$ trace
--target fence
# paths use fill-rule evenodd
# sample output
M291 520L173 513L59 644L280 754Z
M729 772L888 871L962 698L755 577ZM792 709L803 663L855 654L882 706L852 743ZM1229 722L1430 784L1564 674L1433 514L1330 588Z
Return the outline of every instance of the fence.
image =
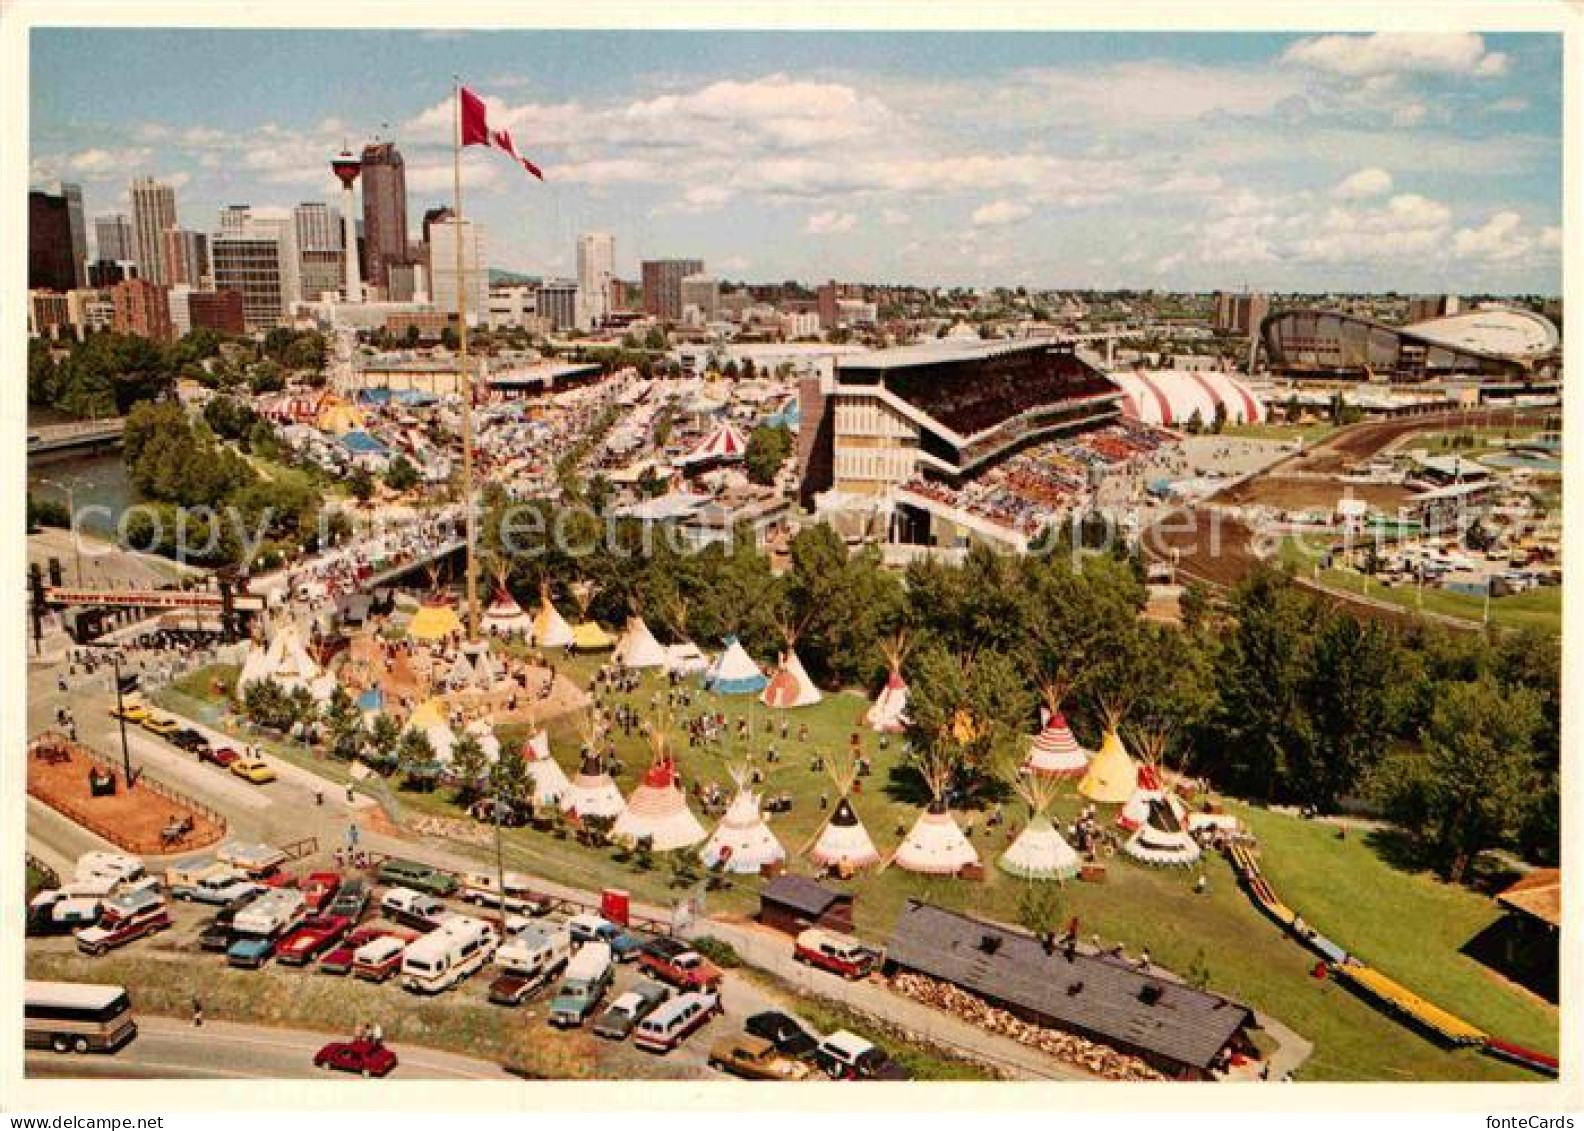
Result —
M51 867L30 853L25 853L25 866L39 875L43 879L45 888L52 888L59 887L61 882L58 873Z

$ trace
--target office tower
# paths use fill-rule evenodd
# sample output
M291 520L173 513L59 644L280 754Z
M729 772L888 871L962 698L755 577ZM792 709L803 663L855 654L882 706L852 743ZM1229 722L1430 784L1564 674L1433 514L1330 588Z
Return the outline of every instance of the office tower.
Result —
M133 217L134 254L139 266L141 279L165 286L170 279L164 256L163 231L177 226L175 196L172 186L144 177L133 181L130 189Z
M52 194L41 190L31 190L29 194L28 286L30 290L70 291L76 287L77 279L73 265L72 239L68 201L65 195Z
M133 261L135 257L131 224L125 215L117 213L96 217L95 224L96 261Z
M363 298L360 264L360 248L357 234L354 187L362 168L360 159L344 149L332 161L332 171L340 182L343 190L342 213L343 224L342 245L344 260L342 291L345 300L350 303L361 303Z
M125 279L139 277L136 263L130 260L114 260L98 259L88 265L88 283L91 288L106 289Z
M289 315L291 306L300 296L294 223L290 220L251 218L237 229L218 233L210 244L215 290L235 290L242 296L244 322L248 332L279 326Z
M473 221L448 218L431 224L431 258L432 264L431 293L436 310L447 315L454 314L457 307L457 243L459 226L464 259L463 274L466 281L465 297L465 312L469 325L479 324L484 319L487 290L487 259L483 229Z
M185 286L194 290L203 289L210 274L208 247L208 238L204 233L180 228L169 228L163 234L163 251L170 287Z
M695 259L648 260L642 263L642 281L644 308L646 312L662 321L677 322L681 317L681 280L690 275L702 274L704 269L703 261Z
M366 250L366 277L370 286L388 288L388 268L391 263L405 263L407 252L407 218L404 161L393 143L384 142L367 145L362 152L364 238Z
M553 330L574 329L577 325L579 302L579 284L573 280L546 279L536 290L536 311L539 317L546 319Z
M320 202L303 202L292 210L297 251L301 295L305 301L319 301L324 294L343 294L345 266L340 216L334 208Z
M144 279L129 279L117 284L111 291L114 310L114 328L117 333L133 335L160 341L173 340L173 328L170 315L167 287Z
M1249 293L1216 292L1213 325L1215 329L1252 337L1259 329L1269 310L1269 296L1259 292Z
M60 193L66 199L75 285L78 290L86 285L86 267L88 258L86 225L84 214L81 188L78 184L61 182Z
M577 248L577 279L580 301L580 309L577 324L581 330L600 325L608 318L613 308L611 290L614 277L614 237L607 233L587 233L579 237Z
M222 233L233 234L240 234L245 228L251 217L252 210L250 204L232 204L223 208L220 213L219 228Z
M293 217L299 250L327 250L340 251L343 245L340 218L336 209L322 202L302 202L293 208Z
M679 299L682 312L685 318L690 308L696 311L699 321L706 322L716 318L719 307L719 281L710 276L701 274L685 276L679 283Z
M246 327L243 297L238 291L228 289L208 292L193 292L187 298L188 316L191 329L211 329L222 333L240 335L246 332Z

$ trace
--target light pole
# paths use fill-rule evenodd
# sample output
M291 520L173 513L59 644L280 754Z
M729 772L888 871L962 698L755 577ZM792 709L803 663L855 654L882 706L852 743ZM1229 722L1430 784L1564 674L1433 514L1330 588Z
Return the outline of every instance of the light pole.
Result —
M71 539L74 557L74 566L77 588L82 588L84 584L81 549L76 526L76 514L74 502L74 485L68 482L64 483L53 479L44 478L38 481L62 491L66 495L68 514L68 532Z

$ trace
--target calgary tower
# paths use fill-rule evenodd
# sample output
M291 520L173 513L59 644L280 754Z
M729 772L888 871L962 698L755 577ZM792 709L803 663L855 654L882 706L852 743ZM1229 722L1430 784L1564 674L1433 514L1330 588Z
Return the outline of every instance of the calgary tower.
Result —
M354 184L361 172L361 159L344 149L341 153L332 159L332 170L343 186L343 207L345 262L345 282L346 302L353 304L361 303L363 298L360 277L354 193Z

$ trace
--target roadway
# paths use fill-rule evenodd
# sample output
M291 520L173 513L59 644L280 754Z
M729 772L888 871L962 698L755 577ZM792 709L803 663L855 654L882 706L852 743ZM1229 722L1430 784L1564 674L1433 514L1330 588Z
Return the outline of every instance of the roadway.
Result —
M269 1028L212 1020L199 1027L173 1018L138 1015L139 1036L112 1056L63 1054L34 1049L26 1052L25 1069L28 1078L149 1079L352 1079L356 1078L313 1067L313 1055L333 1037L301 1030ZM392 1043L399 1062L390 1078L441 1080L504 1080L512 1078L497 1064L436 1050Z

